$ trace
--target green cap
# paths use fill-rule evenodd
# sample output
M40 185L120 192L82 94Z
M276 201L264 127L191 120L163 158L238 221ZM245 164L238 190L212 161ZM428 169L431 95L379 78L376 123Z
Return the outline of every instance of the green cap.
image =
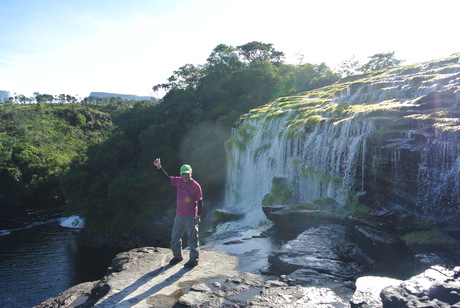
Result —
M187 173L192 173L192 169L190 165L186 164L184 165L180 168L180 174Z

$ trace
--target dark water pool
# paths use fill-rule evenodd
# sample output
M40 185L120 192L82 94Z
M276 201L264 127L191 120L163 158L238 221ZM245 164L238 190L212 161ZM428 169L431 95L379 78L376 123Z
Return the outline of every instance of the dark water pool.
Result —
M37 305L48 298L53 297L67 289L81 282L98 280L103 276L112 259L119 250L106 247L89 247L81 243L78 238L79 229L64 228L60 226L60 220L56 219L9 231L10 233L4 231L0 238L0 307L7 308L18 307L25 308Z

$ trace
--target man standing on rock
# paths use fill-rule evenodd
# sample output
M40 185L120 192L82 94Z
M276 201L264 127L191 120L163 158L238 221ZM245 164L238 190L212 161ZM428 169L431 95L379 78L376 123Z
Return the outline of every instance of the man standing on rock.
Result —
M190 165L183 165L180 169L180 177L176 176L170 176L162 169L160 158L156 158L154 164L158 170L162 170L168 177L172 186L176 186L177 191L176 210L176 214L172 233L170 246L173 254L173 258L168 264L174 265L182 261L182 237L185 231L188 237L188 244L190 248L190 260L183 267L190 268L195 267L198 263L199 259L198 242L198 227L203 198L200 184L192 178L192 169Z

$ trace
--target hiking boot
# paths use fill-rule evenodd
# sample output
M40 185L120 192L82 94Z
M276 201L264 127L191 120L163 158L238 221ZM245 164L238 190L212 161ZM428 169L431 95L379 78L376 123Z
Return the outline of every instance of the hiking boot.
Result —
M187 268L192 268L198 265L198 260L190 260L184 264L184 267Z
M178 257L174 257L174 258L170 260L169 265L175 265L182 261L183 259L182 257L176 258Z

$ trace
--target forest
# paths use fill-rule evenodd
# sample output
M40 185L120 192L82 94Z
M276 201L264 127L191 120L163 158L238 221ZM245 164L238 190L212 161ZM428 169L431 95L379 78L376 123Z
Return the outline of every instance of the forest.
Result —
M280 97L299 93L332 84L344 76L399 65L402 61L395 58L394 53L383 53L372 56L367 64L361 65L353 59L343 62L336 72L324 63L318 64L301 63L294 65L284 63L284 53L274 49L272 44L251 42L237 47L221 44L214 48L203 65L187 64L177 69L165 83L152 86L153 90L166 92L162 100L129 101L115 98L107 99L86 98L79 101L71 97L55 101L52 96L40 95L34 99L7 99L0 106L0 212L8 214L26 209L60 205L70 214L76 214L85 218L86 226L96 231L117 235L121 234L142 232L148 223L174 202L175 193L153 165L154 158L160 157L164 168L170 175L176 175L181 164L192 164L194 176L202 186L205 196L223 197L224 191L226 163L224 142L230 137L232 126L240 116L259 106Z

